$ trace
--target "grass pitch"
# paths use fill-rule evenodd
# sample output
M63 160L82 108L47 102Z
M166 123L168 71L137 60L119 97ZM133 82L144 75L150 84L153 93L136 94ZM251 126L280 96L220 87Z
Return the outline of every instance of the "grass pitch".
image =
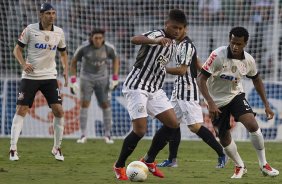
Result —
M105 144L103 140L95 139L91 139L85 144L77 144L75 139L65 139L63 142L63 151L65 158L64 162L56 161L51 154L51 148L53 143L53 139L36 139L20 138L18 146L20 161L12 162L8 160L9 143L9 139L5 138L0 138L0 184L103 184L126 183L132 183L129 181L117 181L112 171L112 167L119 154L121 148L122 140L116 140L115 144L111 145ZM241 179L229 179L233 173L233 164L230 159L225 169L216 169L217 159L217 154L204 143L200 141L181 141L178 159L179 168L161 168L165 175L165 178L161 179L149 174L148 178L144 183L152 184L154 183L171 184L175 183L180 184L255 184L282 184L282 175L272 178L263 176L258 167L257 158L254 150L250 142L241 142L237 143L239 152L244 160L248 170L247 175ZM278 170L282 171L282 147L281 142L266 142L266 153L269 163ZM132 161L140 159L146 152L151 142L150 140L141 140L132 155L128 159L127 164ZM157 162L167 158L168 150L166 147L157 157Z

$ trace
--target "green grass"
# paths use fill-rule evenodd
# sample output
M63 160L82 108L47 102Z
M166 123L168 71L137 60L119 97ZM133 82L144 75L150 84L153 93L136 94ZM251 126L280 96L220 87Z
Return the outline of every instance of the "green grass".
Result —
M18 148L20 156L20 160L16 162L12 162L8 160L9 139L0 138L0 184L102 184L125 183L132 183L129 181L117 181L112 170L112 165L117 158L121 148L122 141L118 139L114 145L107 145L101 140L92 139L88 140L87 144L76 144L74 139L67 139L63 141L63 151L65 158L64 162L56 161L50 153L52 145L52 139L30 139L20 138ZM233 164L230 160L225 169L214 169L217 162L217 156L214 151L201 141L182 141L179 152L178 160L179 168L166 168L160 169L166 174L164 179L157 178L150 174L145 182L149 184L155 183L170 184L176 183L179 184L243 184L282 184L282 176L273 178L265 177L260 173L255 152L250 142L241 142L237 144L240 153L248 169L248 173L243 179L229 179L233 173ZM268 142L266 144L268 161L277 169L282 171L282 147L281 142ZM127 164L131 161L140 159L147 150L151 142L148 140L142 140L134 152L129 158ZM161 161L167 157L167 147L157 156L157 161Z

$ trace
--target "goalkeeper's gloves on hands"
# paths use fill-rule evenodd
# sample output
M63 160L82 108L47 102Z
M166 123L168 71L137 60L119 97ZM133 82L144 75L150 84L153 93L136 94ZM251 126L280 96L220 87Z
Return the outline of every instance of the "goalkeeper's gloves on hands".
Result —
M76 95L78 93L79 89L76 78L76 76L71 76L70 81L71 81L70 86L70 90L71 94Z
M118 75L113 75L110 85L110 90L115 90L117 87L119 83L118 79Z

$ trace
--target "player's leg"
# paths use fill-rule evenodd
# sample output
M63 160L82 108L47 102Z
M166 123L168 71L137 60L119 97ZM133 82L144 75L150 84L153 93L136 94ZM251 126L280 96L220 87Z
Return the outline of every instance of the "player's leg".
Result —
M17 145L20 134L21 133L24 121L24 117L25 117L30 107L32 106L35 95L38 89L38 81L35 81L27 79L22 79L20 88L19 93L17 99L17 103L16 112L13 119L11 130L10 152L10 160L13 161L19 160L18 154L17 151Z
M62 100L59 89L58 84L56 79L49 79L51 80L46 80L42 81L42 82L39 89L45 97L47 101L50 108L51 108L54 115L53 123L54 135L54 144L51 152L55 157L56 160L63 161L64 159L61 148L62 138L63 140L64 122L64 113L62 105Z
M125 169L125 163L127 159L132 153L136 147L138 143L145 134L147 129L147 103L148 98L146 94L146 92L142 93L140 91L134 90L124 90L124 95L127 100L127 107L131 120L132 118L132 123L133 129L126 137L123 142L122 148L118 159L114 165L113 169L116 175L117 179L122 180L126 180L129 178L126 176Z
M80 137L77 141L77 143L86 143L87 139L87 130L88 112L89 106L91 102L91 97L93 93L94 89L94 85L93 81L92 81L81 79L80 82L80 106L81 104L80 111L80 127L81 135Z
M153 175L160 177L164 177L163 173L157 168L156 167L156 163L154 163L156 157L160 150L161 150L166 146L167 142L171 139L175 132L178 127L178 123L175 112L174 111L172 106L163 90L158 90L158 91L152 94L150 94L148 104L148 112L153 116L154 116L163 123L163 125L156 133L153 138L152 143L148 151L143 160L144 163L148 166L149 170L149 171L153 173Z
M112 120L112 113L110 99L109 83L108 79L104 79L106 80L100 80L95 86L95 92L98 102L98 103L102 110L103 114L103 121L105 134L105 142L108 144L113 144L114 142L112 138L111 139Z
M234 104L233 109L234 109L232 112L235 118L239 120L246 128L249 132L251 141L256 151L259 162L259 164L260 168L264 175L275 176L279 175L279 171L273 168L271 168L266 159L265 152L264 139L262 133L254 116L254 114L246 99L245 99L243 95L240 95L237 99L237 103ZM240 107L240 112L236 109Z

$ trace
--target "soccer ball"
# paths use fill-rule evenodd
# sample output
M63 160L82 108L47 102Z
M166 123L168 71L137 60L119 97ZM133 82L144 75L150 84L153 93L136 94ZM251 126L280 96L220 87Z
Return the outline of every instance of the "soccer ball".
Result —
M128 165L126 170L126 174L130 180L130 181L137 182L141 182L146 180L149 171L147 165L140 161L133 161Z

